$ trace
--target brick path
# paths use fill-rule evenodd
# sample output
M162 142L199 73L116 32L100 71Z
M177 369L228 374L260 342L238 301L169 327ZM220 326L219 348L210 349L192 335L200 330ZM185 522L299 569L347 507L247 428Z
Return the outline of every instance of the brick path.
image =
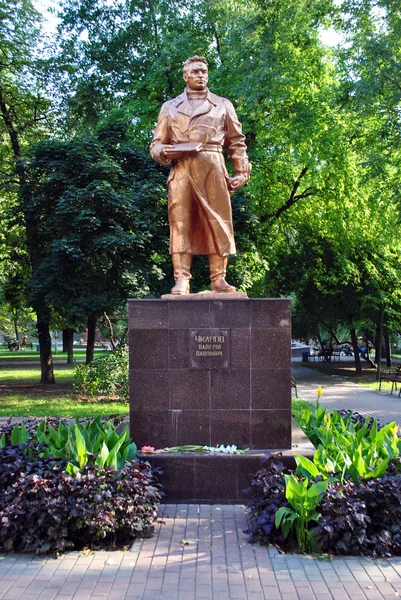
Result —
M376 560L358 557L315 560L308 556L278 554L277 549L248 544L242 530L246 528L245 509L241 506L165 505L161 507L161 516L153 538L135 543L130 552L96 552L88 557L78 552L70 552L59 558L41 558L24 555L0 555L0 599L5 600L245 600L379 600L397 598L401 593L401 557L388 560Z
M279 554L277 549L247 544L245 506L163 505L153 538L135 542L129 552L96 552L89 556L76 552L67 553L60 558L41 558L24 555L0 555L0 600L243 600L387 600L401 596L401 557L384 560L356 557L317 559L307 556ZM297 378L299 396L315 401L317 385L323 385L322 403L329 408L351 408L365 414L374 414L384 422L394 419L401 423L401 400L387 392L380 393L314 372L300 365L294 365L293 375Z

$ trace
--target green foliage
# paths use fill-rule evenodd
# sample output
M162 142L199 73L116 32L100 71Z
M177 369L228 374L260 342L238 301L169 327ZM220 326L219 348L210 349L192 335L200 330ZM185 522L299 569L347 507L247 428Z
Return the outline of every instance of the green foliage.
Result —
M125 0L118 0L112 3L91 1L85 5L85 11L72 1L64 2L59 13L61 19L59 30L62 34L57 58L49 66L50 73L54 78L67 119L60 126L70 131L85 131L96 126L97 122L114 108L130 100L133 119L132 126L141 145L148 145L158 111L162 103L182 91L181 69L186 57L199 53L213 57L214 53L210 46L213 36L213 20L206 17L210 11L208 1L194 0L189 11L185 0L160 0L132 3ZM63 73L62 85L58 80L61 69Z
M322 427L326 419L330 419L330 413L322 407L318 401L316 404L316 410L312 410L308 407L299 413L297 418L297 422L316 449L319 446L320 439L317 434L317 430Z
M26 428L23 422L21 420L21 426L15 425L12 430L9 439L12 445L22 445L27 443L29 439L29 433ZM7 440L6 433L2 433L4 434L0 438L0 448L5 448L7 444Z
M116 400L126 402L129 394L128 383L128 348L125 346L121 346L114 351L106 353L99 357L97 357L90 363L86 365L76 363L74 377L79 382L75 385L75 389L78 395L91 398L100 397L103 399Z
M0 201L0 275L22 275L23 287L29 276L29 266L16 274L18 264L27 263L27 248L36 263L28 292L31 305L43 298L71 324L84 321L91 306L98 315L121 306L128 295L157 295L164 290L161 278L171 271L167 238L166 172L144 158L161 103L182 91L182 60L195 53L205 54L210 64L210 89L232 100L243 124L253 168L251 180L242 192L233 196L233 211L239 254L229 264L233 281L252 296L292 296L294 300L294 336L335 339L341 329L348 338L353 329L375 337L381 306L385 305L385 328L389 334L400 332L401 324L399 279L401 271L399 171L401 167L399 93L401 19L391 0L346 0L339 5L331 0L246 0L194 0L189 8L185 1L162 0L134 3L124 0L105 2L64 0L60 6L58 38L45 59L37 60L38 16L30 1L2 2L0 90L5 100L0 129L8 143L0 150L2 197ZM53 137L34 151L28 188L21 189L23 197L15 208L23 162L17 160L19 171L15 178L16 156L23 157L28 145L49 134ZM330 49L321 42L320 31L331 28L341 32L344 43ZM23 227L29 222L31 235L26 249ZM206 277L205 262L194 263L200 275Z
M398 436L398 427L394 421L379 429L375 419L370 426L370 419L366 418L364 425L354 424L351 419L352 414L342 418L335 410L331 414L319 406L315 414L309 414L307 408L302 414L299 423L301 427L317 449L314 455L313 464L307 459L297 455L297 471L307 478L314 478L319 474L325 477L334 473L342 482L346 477L354 481L361 479L375 478L379 477L385 473L391 460L401 453L401 440Z
M110 116L99 128L96 135L77 137L70 141L51 140L36 147L29 169L31 199L22 209L36 225L37 267L32 275L30 287L30 300L34 304L45 296L49 304L70 323L85 320L90 312L98 316L125 304L127 296L140 296L149 292L152 282L157 286L162 272L153 259L156 252L167 255L167 222L162 200L165 193L161 188L164 179L159 168L141 151L135 149L128 133L129 121L127 115L118 113Z
M29 434L26 428L25 427L23 422L21 422L21 426L20 427L16 425L13 429L12 434L11 432L10 440L13 445L21 445L27 443L27 442L29 438ZM3 438L6 435L4 434Z
M311 521L317 521L319 514L316 509L327 489L328 481L319 481L311 485L308 479L300 482L295 475L284 474L286 487L285 496L291 507L282 507L276 512L275 523L277 528L281 526L285 537L288 535L291 530L295 529L298 546L302 552L308 549L312 549L313 542L310 531Z
M103 422L99 418L83 423L77 422L68 426L62 421L57 429L47 424L44 419L35 432L35 437L38 443L43 445L41 456L50 456L64 460L68 460L67 471L70 475L77 475L87 463L94 463L101 468L108 467L121 470L126 462L131 462L136 454L136 445L130 439L127 425L119 435L116 431L114 424L110 421Z
M9 443L15 446L27 445L29 441L38 452L40 458L51 457L68 461L66 469L70 475L75 476L88 464L95 464L100 468L108 467L118 470L122 470L126 462L131 462L135 456L137 448L135 443L131 441L127 425L120 434L116 432L116 427L112 420L102 421L100 417L81 422L77 419L75 423L68 425L62 420L54 427L43 419L31 435L24 424L14 426L8 438L4 432L0 440L0 448L6 448Z

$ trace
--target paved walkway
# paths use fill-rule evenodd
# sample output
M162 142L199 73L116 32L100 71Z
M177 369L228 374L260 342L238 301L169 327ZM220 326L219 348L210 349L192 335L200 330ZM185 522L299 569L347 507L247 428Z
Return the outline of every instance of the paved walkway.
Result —
M247 536L242 532L247 527L245 506L199 505L162 505L154 537L135 542L130 551L124 552L67 553L60 558L42 558L23 555L0 555L0 600L260 600L385 600L399 597L401 593L401 557L385 560L357 557L335 558L331 560L315 559L309 556L279 554L277 549L247 544ZM365 414L372 414L384 422L395 420L401 423L401 400L387 392L379 393L354 384L345 383L342 379L323 375L294 363L293 373L297 380L299 397L315 401L318 384L323 388L322 404L330 408L351 408Z
M383 423L395 421L401 425L401 398L398 398L398 391L391 395L389 390L381 391L371 389L355 383L350 382L338 376L331 376L303 366L299 363L293 363L292 372L297 382L298 397L313 402L317 400L317 387L320 385L324 391L320 399L322 406L331 410L336 409L350 409L365 415L371 415Z

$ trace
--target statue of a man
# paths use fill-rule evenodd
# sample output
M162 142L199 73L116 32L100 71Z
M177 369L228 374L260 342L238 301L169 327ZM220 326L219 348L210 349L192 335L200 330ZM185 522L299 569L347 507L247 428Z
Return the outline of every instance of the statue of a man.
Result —
M173 262L175 285L170 292L175 295L188 295L192 255L208 254L212 292L235 292L236 288L228 284L225 279L228 255L236 253L233 230L230 194L244 186L252 170L247 155L244 135L231 101L211 93L208 88L208 70L205 58L197 55L186 60L183 69L183 78L187 86L182 94L164 104L161 109L150 150L153 159L163 165L172 164L168 182L168 212L170 231L170 252ZM224 148L234 166L235 176L229 177L222 152Z

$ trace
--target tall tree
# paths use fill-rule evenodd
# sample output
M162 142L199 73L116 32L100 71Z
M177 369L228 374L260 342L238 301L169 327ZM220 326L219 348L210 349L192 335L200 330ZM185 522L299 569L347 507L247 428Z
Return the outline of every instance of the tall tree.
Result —
M44 134L48 103L37 86L37 59L35 51L39 38L38 24L40 18L30 0L13 0L9 2L1 1L0 7L2 14L0 26L1 57L0 66L0 109L2 133L8 138L8 148L3 158L2 185L6 192L20 198L23 205L29 204L29 199L24 152L30 140ZM49 327L50 309L39 299L33 308L37 314L37 323L41 360L41 383L53 383L54 379L51 350L51 341ZM35 228L26 212L24 230L31 266L36 265L37 257L34 241Z
M145 155L134 147L128 131L130 121L122 111L110 116L98 129L96 135L75 138L70 141L48 140L35 148L29 171L31 203L24 209L29 213L37 233L36 246L39 258L36 268L32 270L31 300L34 305L41 297L72 325L86 321L88 329L87 361L92 360L97 320L105 313L120 307L129 295L142 296L157 288L162 272L157 265L167 258L168 251L166 214L163 209L165 174Z

